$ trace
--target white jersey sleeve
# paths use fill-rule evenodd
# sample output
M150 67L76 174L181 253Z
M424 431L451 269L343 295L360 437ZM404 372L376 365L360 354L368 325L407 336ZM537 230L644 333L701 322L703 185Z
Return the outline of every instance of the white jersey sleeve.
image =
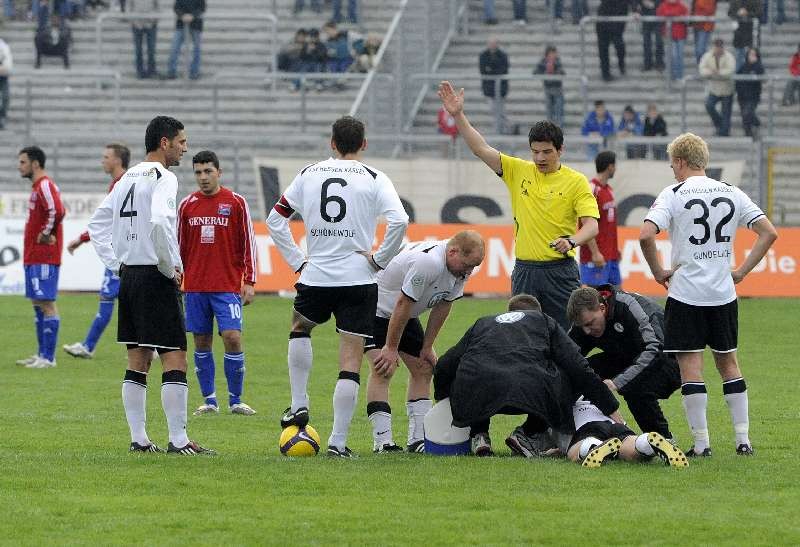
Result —
M118 273L120 265L119 259L115 256L112 244L112 233L114 216L113 197L112 193L108 193L105 197L90 219L88 226L88 230L90 238L98 256L106 267L116 273Z
M267 224L274 244L292 270L297 272L306 260L306 255L295 242L292 236L288 221L291 216L299 205L298 175L289 186L270 212L267 218Z
M399 252L402 247L409 220L398 194L392 183L386 175L380 172L376 181L378 212L386 219L387 227L382 244L374 253L373 258L379 267L384 268L393 257Z
M151 199L151 237L158 261L157 267L162 274L170 278L174 277L176 267L179 271L183 270L176 230L177 216L176 212L177 180L171 172L165 172L163 177L154 187Z

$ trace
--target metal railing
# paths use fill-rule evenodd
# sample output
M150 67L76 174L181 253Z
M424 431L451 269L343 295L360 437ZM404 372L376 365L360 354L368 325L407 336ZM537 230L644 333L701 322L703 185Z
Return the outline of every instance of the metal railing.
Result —
M145 21L160 20L162 14L157 13L153 14L125 12L125 13L106 12L99 14L95 22L95 43L98 67L104 66L103 51L104 44L103 37L103 29L106 21L114 21L130 23L134 21ZM213 17L205 22L205 30L208 30L208 22L229 21L263 21L268 22L270 27L268 44L270 53L271 68L274 72L277 66L278 44L278 18L272 13L253 13L245 17L233 15L215 13Z
M238 84L244 80L263 82L265 86L275 89L280 82L284 81L296 87L300 103L298 125L299 132L305 133L308 127L308 96L310 84L319 85L320 90L342 85L346 82L365 80L370 75L362 73L346 72L342 73L320 72L272 72L260 74L244 73L237 71L219 71L212 79L211 129L215 132L219 130L221 84L226 78ZM368 109L374 109L379 107L368 97ZM394 79L391 75L376 75L378 79L389 80Z
M681 123L682 131L686 131L688 127L688 94L687 90L689 82L707 82L711 80L752 81L759 81L766 82L767 108L767 128L766 135L770 136L774 136L776 102L775 99L775 82L783 81L796 80L800 81L800 77L780 75L735 74L727 78L713 77L715 78L707 78L697 75L690 75L683 78L680 83L681 107ZM735 90L732 97L736 95Z
M729 17L705 16L640 16L635 14L623 16L585 16L580 20L579 27L580 55L580 75L587 75L586 60L587 56L586 45L587 41L586 34L586 26L592 23L612 22L623 23L661 23L667 26L664 38L664 53L666 65L665 76L668 87L672 84L671 76L672 62L671 46L672 42L672 24L677 23L687 23L706 22L727 25L735 28L736 22ZM757 47L759 43L760 29L760 23L758 18L753 18L753 44ZM687 27L687 39L689 29Z
M115 70L100 68L74 68L67 71L43 68L34 70L26 69L15 69L14 74L15 86L22 80L24 87L24 122L25 126L24 133L28 141L33 137L34 88L41 89L43 85L51 85L47 82L50 77L59 85L69 86L70 79L76 79L85 85L88 79L96 79L93 85L99 90L104 90L108 88L107 83L110 79L113 90L113 125L115 133L119 133L120 123L121 74Z

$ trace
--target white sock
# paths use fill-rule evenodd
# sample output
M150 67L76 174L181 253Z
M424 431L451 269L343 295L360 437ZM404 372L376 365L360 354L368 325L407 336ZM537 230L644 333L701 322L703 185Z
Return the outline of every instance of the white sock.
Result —
M579 450L579 457L582 459L586 458L589 452L604 442L599 439L594 437L588 437L582 441Z
M374 448L375 450L389 443L393 443L392 425L391 418L391 409L388 403L383 401L374 401L367 404L367 408L368 418L372 425Z
M179 377L166 377L171 373L175 373L180 371L169 371L162 376L162 385L161 394L162 406L167 420L169 435L169 441L174 446L179 448L185 446L189 441L186 430L187 418L188 387L186 383L185 373L183 373L182 383Z
M150 441L146 431L146 395L147 391L146 386L146 375L143 373L137 373L133 371L126 371L126 378L123 382L122 387L122 399L127 421L129 426L131 437L131 441L143 446L149 445Z
M648 433L643 433L636 438L635 443L635 448L641 455L646 456L652 456L656 453L649 443L648 438Z
M728 406L734 427L737 447L742 444L750 445L749 434L749 404L745 381L741 378L737 378L723 383L724 398Z
M345 448L350 425L357 401L359 388L359 384L357 380L360 376L356 373L346 373L342 372L339 379L336 384L333 397L333 407L334 413L333 428L328 443L329 446L334 446L341 450ZM355 378L348 377L342 378L343 374L355 376Z
M414 401L410 401L406 403L407 412L409 421L408 436L408 440L407 444L410 445L417 441L424 440L424 417L432 407L432 401L429 399L421 399Z
M707 395L705 384L700 382L683 383L682 390L683 395L682 402L690 429L691 429L694 440L695 453L700 453L710 446L709 436L706 413L707 405Z
M313 361L313 354L310 336L299 336L301 337L290 338L288 346L288 366L292 400L291 403L291 409L293 412L302 407L309 408L309 397L307 393L307 385ZM298 333L291 333L295 335Z

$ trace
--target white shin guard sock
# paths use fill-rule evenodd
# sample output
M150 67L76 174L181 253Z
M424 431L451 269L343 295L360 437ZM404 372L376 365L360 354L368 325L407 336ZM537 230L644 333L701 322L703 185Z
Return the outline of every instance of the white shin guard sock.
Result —
M409 421L408 438L407 444L411 445L415 442L424 440L424 418L427 413L432 407L432 401L429 399L420 399L415 401L410 401L406 403L407 412Z
M307 392L307 385L313 361L313 354L310 336L298 337L290 338L288 346L288 366L292 401L291 402L291 410L294 411L302 407L309 408L309 398Z
M186 430L187 418L188 386L184 383L170 382L166 382L162 384L161 394L162 406L167 420L169 435L169 441L174 446L179 448L185 446L189 441Z
M333 407L334 413L333 428L328 443L329 446L334 446L341 450L345 448L350 425L357 401L359 389L359 383L354 380L340 378L336 384L333 397Z
M146 397L147 391L146 384L142 384L131 380L125 380L122 385L122 399L127 421L129 426L131 437L131 441L143 446L149 445L150 441L146 431Z

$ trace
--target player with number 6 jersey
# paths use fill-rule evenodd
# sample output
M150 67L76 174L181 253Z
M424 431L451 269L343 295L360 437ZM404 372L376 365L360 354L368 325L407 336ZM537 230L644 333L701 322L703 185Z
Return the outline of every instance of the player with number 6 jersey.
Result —
M242 196L220 185L221 171L217 155L211 151L201 151L193 157L193 169L199 189L182 200L178 210L178 237L184 269L184 283L187 331L194 333L195 348L194 359L196 373L205 402L195 411L195 415L219 412L215 386L215 365L212 351L214 318L225 347L224 370L228 387L230 411L235 414L252 415L257 412L241 401L245 368L245 362L241 342L242 318L242 306L252 303L256 278L256 256L255 237L247 203Z
M267 223L274 243L292 269L301 273L298 283L288 350L289 371L292 399L280 422L283 428L293 425L303 428L307 423L309 401L306 389L312 363L311 330L334 315L340 338L340 370L333 398L334 414L333 430L328 443L328 455L348 458L354 456L345 443L358 395L364 339L371 336L377 305L376 271L385 267L401 248L409 219L390 180L385 174L362 163L360 157L367 144L363 122L346 115L333 123L331 145L336 157L305 167L287 188L268 216ZM293 240L288 221L296 210L301 216L305 226L307 256ZM383 242L373 255L371 251L378 221L381 216L385 218L387 226Z
M660 193L646 216L640 235L642 251L656 281L668 289L664 325L664 352L676 354L681 374L683 404L695 443L685 454L690 457L711 455L706 414L707 392L702 373L704 348L710 348L723 383L723 393L733 421L737 455L753 455L749 434L749 416L746 386L737 362L738 311L735 287L763 258L777 237L776 230L758 206L741 190L731 185L707 177L705 171L709 158L708 146L703 139L689 132L677 137L668 147L670 163L677 184L669 186ZM757 235L757 240L741 264L734 269L734 239L739 225L752 229ZM662 230L668 230L672 247L672 261L669 269L663 269L654 238Z

